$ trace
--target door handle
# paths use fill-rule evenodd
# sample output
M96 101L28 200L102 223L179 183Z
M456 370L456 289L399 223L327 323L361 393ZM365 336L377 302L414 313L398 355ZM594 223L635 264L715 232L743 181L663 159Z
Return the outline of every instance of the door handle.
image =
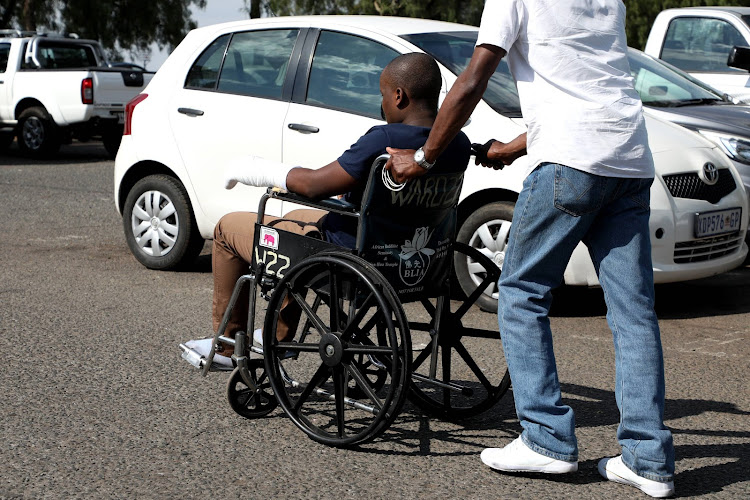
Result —
M318 133L320 128L313 126L307 125L294 123L289 123L288 126L289 129L301 132L312 133Z
M190 116L201 116L205 113L201 110L190 108L186 108L182 107L177 110L180 114L184 114Z

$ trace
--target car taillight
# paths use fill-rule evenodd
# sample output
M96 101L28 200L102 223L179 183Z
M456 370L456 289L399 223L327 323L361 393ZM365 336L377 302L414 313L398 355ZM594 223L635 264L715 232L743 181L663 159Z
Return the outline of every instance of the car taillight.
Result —
M131 135L132 127L132 117L134 110L137 105L148 97L148 94L139 94L127 103L125 107L125 119L123 135Z
M86 78L82 80L81 87L81 99L83 104L93 104L94 100L93 78Z

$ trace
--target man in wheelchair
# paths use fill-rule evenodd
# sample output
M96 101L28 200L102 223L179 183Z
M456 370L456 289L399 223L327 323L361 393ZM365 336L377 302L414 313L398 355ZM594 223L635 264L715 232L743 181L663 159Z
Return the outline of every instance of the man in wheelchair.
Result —
M360 205L373 161L390 147L415 150L424 144L437 114L441 77L437 63L429 56L419 52L399 56L389 63L381 74L382 114L388 124L373 127L335 161L317 170L292 166L255 157L244 158L231 164L226 173L226 188L231 189L238 182L254 186L275 186L312 199L320 199L343 194L343 199L356 206ZM257 213L237 212L224 215L215 228L213 244L214 289L212 311L214 331L218 330L238 279L246 273L253 256ZM343 247L354 248L357 231L357 220L341 214L312 209L301 209L290 212L283 218L264 216L263 224L294 233L317 237ZM435 164L431 171L442 173L461 173L466 169L472 147L465 134L459 133ZM224 336L232 338L247 325L249 300L245 289L230 314ZM285 301L280 313L276 336L279 341L284 341L289 331L293 335L300 317L300 309ZM232 368L233 345L222 345L213 358L213 363L228 370ZM187 341L186 346L203 356L208 358L214 338ZM261 343L261 333L258 329L253 336L256 343Z

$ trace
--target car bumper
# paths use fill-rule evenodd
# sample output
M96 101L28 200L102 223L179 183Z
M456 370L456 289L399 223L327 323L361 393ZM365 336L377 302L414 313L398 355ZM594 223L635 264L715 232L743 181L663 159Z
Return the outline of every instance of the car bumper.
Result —
M136 154L131 135L122 137L121 143L115 160L114 175L114 199L116 208L119 214L122 214L122 209L120 201L120 187L124 176L127 170L138 162L138 157Z

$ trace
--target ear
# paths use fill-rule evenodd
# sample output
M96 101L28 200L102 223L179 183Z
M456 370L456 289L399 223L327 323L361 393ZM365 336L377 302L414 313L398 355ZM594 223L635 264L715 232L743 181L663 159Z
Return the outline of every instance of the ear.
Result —
M396 104L399 109L403 109L408 106L409 102L408 96L405 90L400 87L395 88Z

